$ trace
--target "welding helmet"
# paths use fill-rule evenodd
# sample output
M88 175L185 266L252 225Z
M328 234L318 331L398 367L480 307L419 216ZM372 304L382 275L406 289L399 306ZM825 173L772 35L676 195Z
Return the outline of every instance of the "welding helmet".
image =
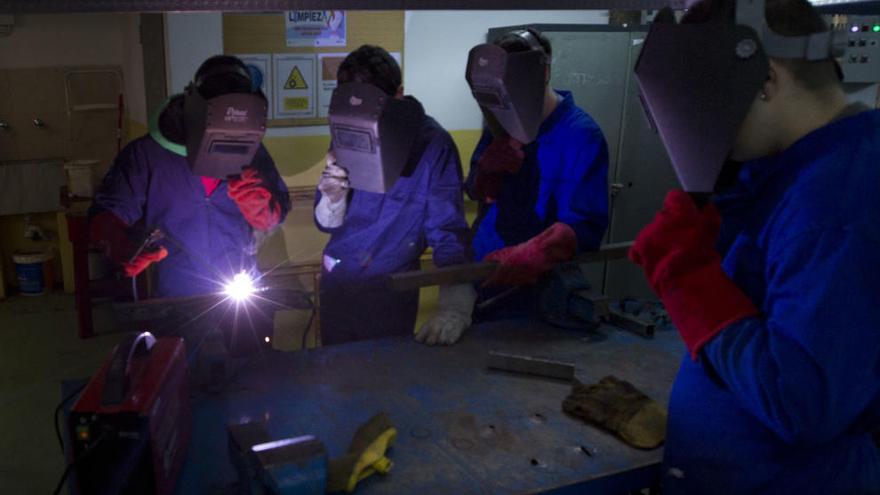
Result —
M411 98L396 99L375 85L359 82L350 82L339 85L332 94L328 115L333 149L338 165L347 170L351 188L378 193L386 193L401 175L410 157L413 145L419 134L424 117L424 111L420 103Z
M522 143L529 143L535 140L541 124L546 80L546 67L549 63L549 57L533 32L525 30L512 33L522 38L530 45L530 50L518 52L508 52L499 46L490 43L477 45L470 50L466 72L466 79L473 95L489 119L493 118L512 137Z
M199 68L193 81L186 88L184 94L184 112L186 156L194 174L222 179L241 173L242 168L249 165L258 150L265 132L268 108L267 100L260 89L260 84L252 70L236 57L222 55L209 58Z
M764 0L736 0L735 19L719 18L697 23L677 23L670 9L661 11L649 31L635 67L643 107L652 126L659 133L684 191L699 193L711 192L725 162L729 157L739 130L754 100L768 77L769 69L768 57L816 61L830 59L841 54L846 41L832 30L805 36L782 36L771 30L765 20Z

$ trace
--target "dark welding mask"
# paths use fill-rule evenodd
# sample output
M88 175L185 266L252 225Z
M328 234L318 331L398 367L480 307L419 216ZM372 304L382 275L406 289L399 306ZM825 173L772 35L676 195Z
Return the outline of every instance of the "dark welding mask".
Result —
M260 145L265 132L268 108L267 101L246 66L232 57L222 57L234 62L217 64L204 71L200 70L195 80L186 89L184 95L184 118L186 134L186 156L194 174L222 179L241 173L243 167L250 165Z
M395 98L377 87L367 83L352 82L338 85L332 95L328 115L333 149L338 165L347 170L351 188L378 193L384 193L391 189L404 170L424 120L424 110L419 102L409 98L401 99Z
M768 57L818 61L832 58L841 54L847 40L838 33L830 31L797 37L782 36L772 31L766 23L764 11L764 0L738 0L736 4L735 19L713 19L698 23L677 23L668 8L659 13L648 34L635 67L635 74L640 88L642 103L651 124L658 133L668 153L684 191L699 193L711 192L725 162L730 156L739 130L752 104L767 78L769 71Z
M510 136L524 144L532 142L536 139L542 119L545 85L546 67L549 62L548 57L534 34L524 30L515 33L529 43L531 49L527 51L509 53L499 46L492 44L480 44L471 49L467 63L466 78L474 97L480 106L491 115Z

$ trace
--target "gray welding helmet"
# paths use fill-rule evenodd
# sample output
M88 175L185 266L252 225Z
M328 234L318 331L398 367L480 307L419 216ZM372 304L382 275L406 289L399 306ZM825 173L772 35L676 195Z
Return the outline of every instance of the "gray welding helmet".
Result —
M197 72L195 80L186 88L184 95L184 117L186 133L186 156L194 174L223 179L241 173L243 167L250 165L260 145L265 132L268 109L267 101L248 67L237 58L229 56L216 56L207 60Z
M404 170L424 119L424 111L420 103L411 98L396 99L374 85L357 82L340 84L332 94L328 115L333 149L338 165L347 170L351 188L371 192L384 193L391 189Z
M532 142L536 138L541 124L545 89L545 69L550 60L533 33L523 30L515 33L527 41L533 49L526 51L509 53L499 46L492 44L480 44L470 50L465 77L475 99L483 109L488 111L510 136L525 144Z
M684 191L699 193L711 192L723 165L729 157L739 130L754 100L767 78L769 71L768 57L795 58L817 61L832 58L841 53L846 39L831 31L796 37L782 36L772 31L766 23L764 12L764 0L737 0L734 23L729 19L712 19L697 23L676 23L671 11L661 12L648 33L635 68L642 103L649 120L659 135L668 153Z

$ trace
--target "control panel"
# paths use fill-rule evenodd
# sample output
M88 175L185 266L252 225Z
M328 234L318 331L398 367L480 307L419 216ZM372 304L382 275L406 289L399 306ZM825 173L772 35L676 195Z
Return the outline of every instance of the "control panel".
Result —
M835 30L845 32L847 36L846 52L838 61L843 72L845 83L873 83L880 82L880 16L867 16L836 15L832 16L826 16L826 20Z

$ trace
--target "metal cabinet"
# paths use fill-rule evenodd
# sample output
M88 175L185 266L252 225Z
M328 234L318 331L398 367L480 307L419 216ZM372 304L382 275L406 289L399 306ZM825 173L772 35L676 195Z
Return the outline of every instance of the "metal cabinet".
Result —
M571 91L577 104L595 119L603 131L609 146L610 162L609 174L610 222L605 242L632 241L641 228L648 223L659 208L667 191L678 186L671 164L659 138L649 127L640 104L637 83L632 72L645 36L644 28L632 30L620 27L600 25L562 25L544 24L538 25L494 28L489 31L489 40L513 28L532 27L547 35L553 46L553 57L551 83L554 88ZM585 267L585 271L593 284L602 287L610 297L654 297L638 267L625 260Z

